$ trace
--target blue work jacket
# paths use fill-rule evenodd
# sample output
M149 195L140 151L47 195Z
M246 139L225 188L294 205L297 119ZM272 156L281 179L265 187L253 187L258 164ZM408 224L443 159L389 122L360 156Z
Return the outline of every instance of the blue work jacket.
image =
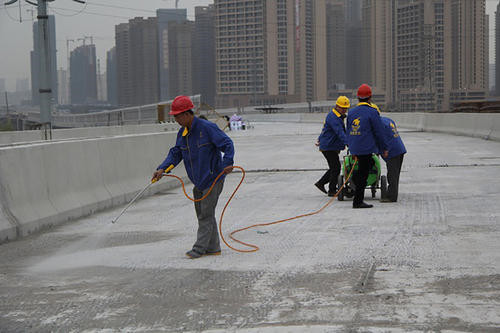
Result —
M347 138L345 132L344 121L342 115L337 111L334 108L326 117L324 125L321 133L318 138L319 144L320 142L319 149L322 151L339 151L344 150L347 143Z
M387 150L386 138L384 132L384 127L378 110L368 103L362 102L348 112L347 122L348 142L349 149L352 155L368 155L373 153L377 154L382 151Z
M171 165L176 166L182 159L189 178L198 190L204 190L209 188L217 176L222 172L225 167L233 165L234 149L232 140L215 124L206 120L194 117L193 121L189 130L183 127L178 132L175 146L171 148L166 158L163 162L157 169L165 169Z
M388 153L389 151L388 157L383 159L386 161L396 156L403 154L407 152L404 144L399 134L395 123L392 119L385 117L381 117L384 126L384 130L386 135L386 140L388 147Z

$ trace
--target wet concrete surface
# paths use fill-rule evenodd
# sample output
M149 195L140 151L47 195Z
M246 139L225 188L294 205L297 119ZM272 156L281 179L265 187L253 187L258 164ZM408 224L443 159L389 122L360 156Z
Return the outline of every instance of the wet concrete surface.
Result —
M367 201L376 207L366 210L353 210L351 201L335 201L321 213L294 221L238 233L236 237L261 247L256 253L238 253L223 245L222 255L191 260L183 255L193 244L197 225L193 205L184 197L180 188L140 200L114 224L110 223L123 207L98 213L51 230L0 246L0 332L228 332L400 332L419 331L500 332L500 176L500 143L471 138L401 130L408 151L402 168L399 203L381 203L366 190ZM321 124L255 124L255 129L231 133L236 145L236 164L250 171L224 217L222 227L226 240L230 231L252 224L268 222L317 210L330 199L313 186L326 167L326 161L314 146ZM217 211L218 216L242 174L235 172L227 178ZM240 244L230 242L234 247L243 248Z

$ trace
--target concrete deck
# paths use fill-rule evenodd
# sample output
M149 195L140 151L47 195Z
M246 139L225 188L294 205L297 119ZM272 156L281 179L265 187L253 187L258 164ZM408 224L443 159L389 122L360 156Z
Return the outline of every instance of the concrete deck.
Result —
M408 151L403 165L399 203L380 203L366 192L367 200L375 205L373 209L353 210L351 201L336 202L317 215L269 227L249 230L236 235L242 240L260 246L259 252L247 254L237 253L224 246L221 256L189 260L184 255L194 242L197 225L193 204L184 197L180 188L169 190L137 202L114 224L110 223L123 207L99 213L39 234L1 245L0 270L0 331L123 332L192 331L227 332L378 332L439 331L498 332L500 325L500 142L451 135L400 130ZM255 123L253 129L231 133L236 145L236 163L248 171L244 184L229 207L223 222L224 234L249 224L268 222L313 211L325 204L329 199L312 185L327 166L314 144L322 124L280 123ZM218 216L241 174L235 172L227 178L218 206Z

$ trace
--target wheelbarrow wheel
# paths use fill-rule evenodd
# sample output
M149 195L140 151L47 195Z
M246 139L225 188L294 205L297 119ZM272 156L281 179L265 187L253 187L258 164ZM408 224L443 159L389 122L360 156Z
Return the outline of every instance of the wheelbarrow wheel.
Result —
M385 199L387 196L387 177L384 175L382 175L381 178L381 187L380 185L381 191L381 199Z
M345 185L340 191L337 197L339 201L343 201L344 199L344 192L346 189ZM344 183L344 179L343 175L339 175L338 178L338 187L340 188ZM347 187L347 184L346 185Z

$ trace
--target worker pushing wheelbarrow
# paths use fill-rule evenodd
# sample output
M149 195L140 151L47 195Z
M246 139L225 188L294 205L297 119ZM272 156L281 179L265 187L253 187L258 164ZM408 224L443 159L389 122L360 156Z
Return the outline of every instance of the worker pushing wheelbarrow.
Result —
M367 180L366 188L371 188L372 198L375 198L377 189L381 189L381 198L385 198L387 193L387 179L385 175L381 175L381 166L379 158L376 154L371 154L374 161L373 166L370 170ZM357 170L358 166L355 162L354 156L349 154L344 157L342 168L342 172L339 176L338 181L339 188L344 182L346 177L351 174L351 171L354 165L354 170ZM354 196L355 190L355 186L351 176L343 188L338 195L338 200L343 201L345 197L350 198Z

